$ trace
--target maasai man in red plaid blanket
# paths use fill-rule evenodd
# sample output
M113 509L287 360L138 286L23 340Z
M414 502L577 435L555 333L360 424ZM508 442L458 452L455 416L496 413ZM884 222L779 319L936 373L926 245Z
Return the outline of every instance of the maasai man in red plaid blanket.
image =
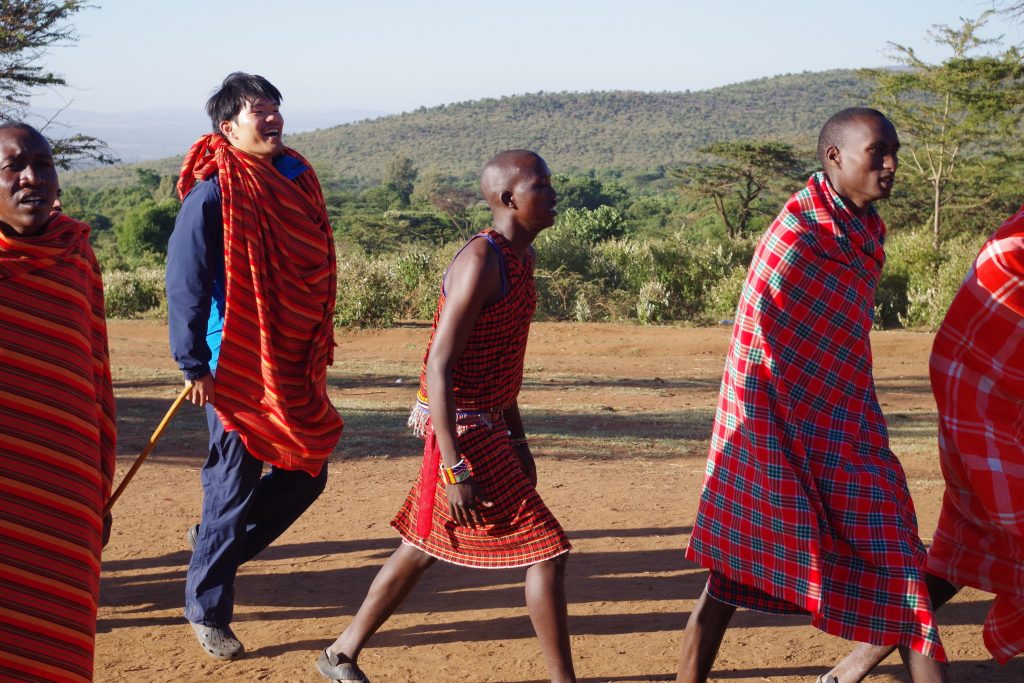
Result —
M210 447L200 475L204 494L201 522L186 531L193 552L187 575L185 614L204 652L218 659L235 659L245 652L231 628L237 567L256 556L286 530L324 490L328 462L344 424L327 396L326 371L333 358L333 316L337 286L333 237L319 183L310 163L282 143L281 92L262 76L238 72L230 74L206 104L214 132L201 137L186 154L177 187L182 203L168 247L166 280L171 351L190 387L189 400L206 411Z
M110 495L115 459L115 420L100 269L88 241L90 227L56 211L58 178L50 145L34 128L17 122L0 125L0 367L0 574L0 681L87 682L93 680L96 619L100 581L101 549L109 534L110 517L102 513Z
M927 559L928 582L932 603L937 608L949 600L962 586L971 586L997 595L983 627L984 643L1001 665L1024 650L1024 447L1020 425L1024 423L1024 208L1004 223L985 244L954 298L935 339L930 360L930 376L939 416L939 447L945 490L939 521ZM843 683L860 681L891 652L891 648L861 646L830 673Z
M481 190L493 214L493 227L475 236L457 254L443 278L433 330L425 356L418 399L409 423L426 441L420 475L392 523L404 541L379 572L353 621L316 662L320 673L333 681L367 681L355 661L368 640L396 609L427 568L439 560L470 567L489 568L526 567L526 600L552 682L576 681L571 657L564 586L566 554L571 547L565 534L536 491L537 473L517 404L529 327L535 305L533 239L554 222L556 197L547 163L532 151L508 150L493 157L482 171Z
M893 125L877 110L857 108L841 111L824 124L817 151L824 170L813 175L802 190L793 195L758 244L740 300L722 385L705 480L686 557L711 570L709 581L689 619L682 643L678 681L706 681L729 621L737 606L775 613L809 614L814 626L837 636L878 644L899 644L916 681L943 681L945 659L923 579L924 551L904 473L888 444L887 429L874 390L870 341L875 289L883 263L884 225L872 203L889 196L893 185L899 141Z

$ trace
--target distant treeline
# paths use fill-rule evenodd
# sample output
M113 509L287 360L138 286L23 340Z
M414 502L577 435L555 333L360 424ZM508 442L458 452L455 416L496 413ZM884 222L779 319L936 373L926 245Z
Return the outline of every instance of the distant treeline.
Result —
M537 239L538 318L551 320L713 323L731 318L756 239L786 199L817 166L811 151L822 122L841 107L877 100L884 75L833 71L758 80L699 93L549 93L449 105L290 137L288 142L310 158L321 180L339 253L339 325L388 325L405 318L427 319L432 315L441 275L459 244L490 220L475 183L480 166L498 148L523 147L539 150L555 172L560 214L557 224ZM1021 147L1011 135L967 144L963 155L973 155L969 174L944 180L942 233L935 229L932 184L905 159L892 200L879 206L889 225L888 260L876 302L877 326L935 327L985 235L1020 204ZM64 210L91 223L108 286L108 307L112 316L163 315L163 257L178 205L173 190L180 159L64 176ZM904 157L910 159L926 138L917 132L905 142ZM933 102L935 94L916 94L912 102Z
M839 109L868 102L872 86L851 69L771 77L698 92L634 92L542 93L451 104L286 137L287 143L311 160L324 183L346 181L350 186L376 182L382 177L389 162L396 156L408 157L423 172L432 171L464 180L473 178L493 152L509 148L527 148L539 152L558 173L587 173L597 168L642 181L651 173L660 176L664 170L699 158L699 149L713 142L741 139L772 139L811 149L823 120ZM167 176L178 172L180 157L117 169L102 169L69 175L65 183L94 189L133 182L130 169L140 165ZM283 107L287 127L287 100Z

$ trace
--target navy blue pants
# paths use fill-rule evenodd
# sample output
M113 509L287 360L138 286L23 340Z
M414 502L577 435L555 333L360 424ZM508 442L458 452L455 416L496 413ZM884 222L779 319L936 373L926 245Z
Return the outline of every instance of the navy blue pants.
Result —
M226 431L212 406L207 404L206 413L210 436L208 458L202 469L203 507L199 533L187 574L185 616L189 621L210 626L224 627L232 622L234 599L234 583L238 567L254 557L278 537L308 508L324 489L327 477L327 464L315 478L304 471L292 471L273 467L263 476L264 463L249 454L237 432Z

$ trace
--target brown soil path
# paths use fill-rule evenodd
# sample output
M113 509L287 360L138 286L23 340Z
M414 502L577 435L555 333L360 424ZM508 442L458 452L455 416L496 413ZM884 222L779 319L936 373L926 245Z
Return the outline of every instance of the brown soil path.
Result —
M197 519L201 494L197 475L205 449L205 425L198 411L187 406L117 505L113 537L105 552L97 653L96 681L319 681L313 665L317 650L332 641L357 607L379 566L399 542L388 524L418 469L419 444L405 432L404 419L413 398L428 327L412 325L385 331L338 332L338 363L331 373L332 396L347 420L346 435L332 463L328 489L317 503L278 543L240 572L235 629L250 653L241 661L223 664L202 654L181 616L187 527ZM700 486L728 330L538 323L533 330L521 403L538 464L541 493L574 540L568 587L575 659L581 681L671 681L682 625L707 576L682 557ZM437 565L362 655L361 664L374 681L543 681L545 673L524 607L521 571L488 572ZM889 331L875 336L876 376L897 452L904 459L924 535L934 527L942 489L934 448L934 410L925 374L930 335ZM739 612L725 642L713 678L732 683L810 681L848 651L851 644L815 631L805 620ZM179 376L167 356L165 327L148 321L114 321L110 328L121 431L119 473L125 471L179 388ZM998 668L984 651L980 628L989 600L985 594L968 590L940 615L954 681L1024 682L1024 661ZM897 663L888 662L874 681L904 680Z

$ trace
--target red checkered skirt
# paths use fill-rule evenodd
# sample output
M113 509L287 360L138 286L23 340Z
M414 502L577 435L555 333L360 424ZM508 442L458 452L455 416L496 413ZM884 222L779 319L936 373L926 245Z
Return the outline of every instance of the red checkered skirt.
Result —
M986 243L952 303L935 339L930 364L932 386L939 412L939 445L942 470L946 486L938 525L928 557L928 570L956 585L966 585L997 594L984 626L984 641L995 659L1003 663L1024 650L1024 212L1017 212Z
M457 525L450 513L444 482L438 477L433 496L433 524L425 539L417 533L421 481L419 476L391 524L406 542L441 560L464 566L495 569L528 566L557 556L570 550L571 546L562 528L545 504L528 478L518 457L513 450L504 420L497 416L495 421L474 419L475 424L460 425L459 446L485 499L494 503L493 507L480 509L486 524L474 528ZM429 431L427 435L428 448L432 439Z

